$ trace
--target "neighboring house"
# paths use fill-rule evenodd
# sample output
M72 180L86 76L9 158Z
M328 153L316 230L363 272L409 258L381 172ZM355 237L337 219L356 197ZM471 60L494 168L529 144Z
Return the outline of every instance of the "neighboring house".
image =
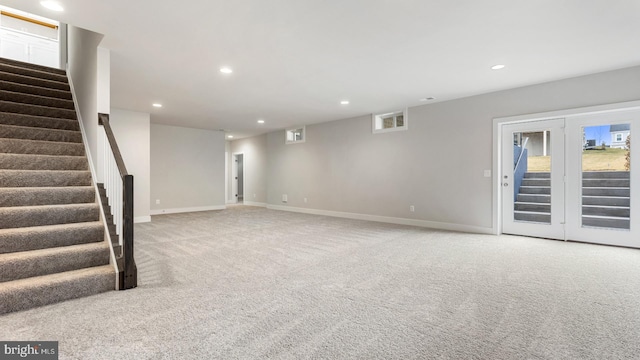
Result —
M610 147L613 148L622 148L622 149L626 148L626 140L630 133L630 124L617 124L610 126L611 139L611 143Z

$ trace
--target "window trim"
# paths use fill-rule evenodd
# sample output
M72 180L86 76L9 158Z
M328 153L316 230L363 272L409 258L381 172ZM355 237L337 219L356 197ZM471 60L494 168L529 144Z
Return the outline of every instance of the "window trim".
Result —
M299 127L294 127L286 129L285 132L285 144L295 144L302 143L306 142L306 126L297 126ZM300 140L289 140L289 133L297 130L302 130L302 139Z
M624 141L624 134L622 133L616 133L615 132L614 137L615 142L620 142ZM620 138L620 140L618 140L618 135Z
M401 110L391 111L378 114L372 114L372 133L376 134L400 131L404 131L408 130L408 108ZM394 127L385 129L386 128L377 128L377 122L382 121L382 117L390 115L394 115L394 123ZM396 121L395 116L402 115L403 117L403 126L400 127L396 126Z

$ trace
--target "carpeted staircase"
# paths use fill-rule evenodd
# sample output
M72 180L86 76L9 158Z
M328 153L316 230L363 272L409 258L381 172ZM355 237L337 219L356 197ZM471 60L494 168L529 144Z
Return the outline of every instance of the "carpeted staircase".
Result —
M67 78L64 71L0 58L0 314L21 310L108 291L115 288L115 270L110 263L110 250L104 238L104 228L100 220L98 205Z

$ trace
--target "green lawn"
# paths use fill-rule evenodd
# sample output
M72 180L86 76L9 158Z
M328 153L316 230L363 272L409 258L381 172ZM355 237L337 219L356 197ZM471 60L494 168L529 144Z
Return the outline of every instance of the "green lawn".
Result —
M626 149L614 149L608 148L605 150L587 150L583 151L582 163L583 171L624 171ZM550 156L532 156L528 158L528 172L546 172L550 171Z

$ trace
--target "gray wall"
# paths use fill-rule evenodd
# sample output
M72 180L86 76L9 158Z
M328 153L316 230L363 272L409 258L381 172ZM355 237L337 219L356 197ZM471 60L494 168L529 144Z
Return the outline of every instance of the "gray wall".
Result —
M87 139L89 149L94 168L97 167L97 89L98 83L97 68L97 48L104 35L80 28L68 25L68 57L69 76L71 77L74 88L79 111Z
M162 125L151 124L151 213L173 212L221 208L225 206L224 189L225 140L223 132L194 129ZM160 199L160 204L156 204L156 199Z
M150 114L119 109L112 108L110 112L110 123L127 169L128 173L134 176L134 216L136 222L146 222L150 221L150 187L151 183L150 164Z
M243 175L245 179L245 187L243 190L245 203L256 203L263 204L267 202L267 167L268 163L267 142L267 135L263 135L254 137L236 140L230 143L229 164L228 178L229 184L228 188L229 192L229 199L233 199L231 182L232 180L231 163L233 159L232 153L243 153Z
M422 106L409 109L409 131L372 135L370 115L327 123L306 126L306 143L285 145L284 130L267 134L267 182L268 204L285 206L422 220L446 224L455 224L479 229L492 227L492 179L483 176L483 172L492 168L493 118L636 100L640 99L640 67L625 69L470 97L462 99ZM281 203L281 194L288 194L288 204ZM258 147L258 141L253 138L245 140ZM415 205L415 212L409 212L409 205ZM303 197L308 197L308 203L303 202Z

